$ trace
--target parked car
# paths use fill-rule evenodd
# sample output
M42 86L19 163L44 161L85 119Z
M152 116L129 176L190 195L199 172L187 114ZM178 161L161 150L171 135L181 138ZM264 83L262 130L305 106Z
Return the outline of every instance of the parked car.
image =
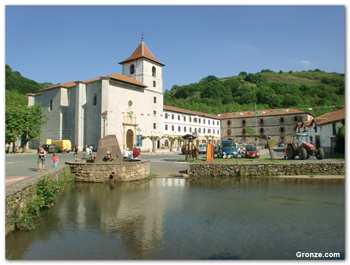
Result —
M247 146L245 151L242 155L242 157L249 158L259 158L260 156L260 154L256 147L252 146L254 147Z
M93 152L97 152L97 147L94 145L87 145L92 151Z
M201 143L203 144L199 144L198 148L199 154L203 153L203 154L207 152L207 144L205 143Z
M221 141L218 147L217 152L217 156L218 158L222 158L228 156L230 152L231 146L231 144L232 145L231 155L231 157L237 158L238 156L238 150L234 147L236 147L235 143L232 144L232 140L225 140Z
M48 153L52 153L56 152L57 154L58 150L58 149L56 145L52 144L47 144L40 146L43 147L44 150Z
M278 147L284 147L284 143L283 142L279 142L278 145Z

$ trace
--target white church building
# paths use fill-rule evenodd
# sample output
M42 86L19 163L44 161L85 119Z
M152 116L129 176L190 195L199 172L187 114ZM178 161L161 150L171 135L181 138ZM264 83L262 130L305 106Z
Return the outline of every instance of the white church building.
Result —
M127 147L131 149L138 144L139 136L163 136L163 94L162 69L165 65L155 58L142 40L140 44L130 57L120 62L122 66L122 75L117 73L103 76L84 81L73 81L43 89L38 94L28 94L28 106L41 103L49 120L43 127L40 142L30 142L29 148L34 148L46 143L46 139L57 140L70 140L73 146L77 145L80 150L87 144L98 145L99 139L111 134L116 135L121 149L123 150ZM143 141L142 149L152 149L152 142L148 139Z

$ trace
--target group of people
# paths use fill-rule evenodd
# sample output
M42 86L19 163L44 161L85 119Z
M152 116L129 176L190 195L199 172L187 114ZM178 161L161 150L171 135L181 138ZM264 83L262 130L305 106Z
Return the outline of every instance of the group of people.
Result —
M43 148L44 147L39 147L38 150L37 154L38 156L38 172L43 171L44 171L45 158L47 153L46 152ZM58 157L56 153L57 152L54 152L52 158L52 163L53 167L57 167L59 162Z
M46 152L43 148L44 147L39 147L37 152L38 158L38 171L44 171L45 157L47 153ZM129 151L129 148L125 148L127 149L123 152L123 158L126 159L137 159L141 160L141 156L139 151L135 147L133 151ZM93 159L96 157L95 156L91 149L86 145L85 144L82 154L81 159L85 159L85 160L89 159ZM52 158L52 163L53 167L57 167L59 162L56 152L54 152ZM78 156L79 150L76 144L73 150L73 156L75 161L78 161Z
M39 147L37 152L38 158L37 165L38 163L38 172L43 171L44 171L44 167L46 155L48 153L42 148L44 147ZM82 153L82 159L93 159L96 157L95 156L91 149L86 145L85 146ZM59 162L56 152L54 152L52 158L52 163L53 167L57 167ZM79 150L77 146L76 144L73 150L73 157L76 162L78 160L78 156Z
M130 149L128 148L127 147L125 151L124 149L123 155L123 159L137 159L141 160L141 156L139 151L138 151L136 147L135 147L132 152L128 150Z

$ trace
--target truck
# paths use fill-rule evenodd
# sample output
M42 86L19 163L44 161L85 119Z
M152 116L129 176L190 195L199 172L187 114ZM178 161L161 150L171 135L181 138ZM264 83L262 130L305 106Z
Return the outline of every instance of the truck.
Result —
M63 152L67 152L68 153L72 150L72 146L70 140L56 140L51 143L55 145L56 145L59 153Z

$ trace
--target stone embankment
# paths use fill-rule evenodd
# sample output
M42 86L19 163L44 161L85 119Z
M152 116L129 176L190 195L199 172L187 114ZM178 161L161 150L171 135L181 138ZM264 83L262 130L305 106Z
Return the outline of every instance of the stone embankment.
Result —
M250 178L265 176L277 176L314 175L345 175L345 162L323 162L287 163L260 162L244 163L229 163L231 162L223 163L214 162L212 163L189 163L188 168L188 173L189 178L194 177L198 178L213 177L252 177Z
M94 163L76 162L66 162L70 167L72 172L75 176L75 182L88 182L103 183L113 181L133 181L137 180L146 179L150 172L150 160L142 160L140 161L135 161L116 163L100 162Z

